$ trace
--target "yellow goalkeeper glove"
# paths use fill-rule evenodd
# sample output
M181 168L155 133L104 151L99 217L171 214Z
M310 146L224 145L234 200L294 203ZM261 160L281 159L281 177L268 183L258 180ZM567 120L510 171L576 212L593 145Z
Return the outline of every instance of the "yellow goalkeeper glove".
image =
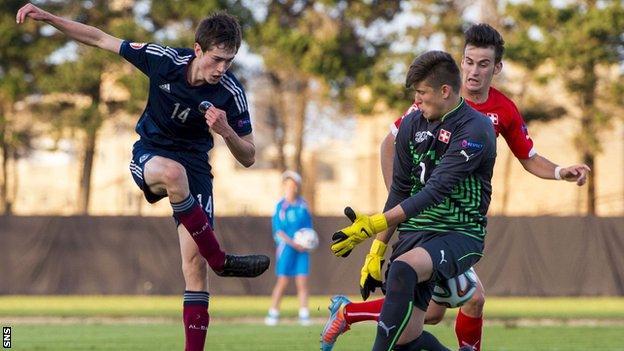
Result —
M338 257L347 257L355 246L356 245L369 238L375 234L387 229L388 225L385 216L381 213L369 216L363 215L355 212L350 207L346 207L344 211L345 215L353 222L353 224L333 234L332 239L331 251Z
M367 254L364 265L361 270L360 286L360 290L363 300L367 300L371 292L374 292L377 287L382 288L382 283L381 268L384 262L383 258L387 247L387 244L379 240L375 239L372 244L369 254Z

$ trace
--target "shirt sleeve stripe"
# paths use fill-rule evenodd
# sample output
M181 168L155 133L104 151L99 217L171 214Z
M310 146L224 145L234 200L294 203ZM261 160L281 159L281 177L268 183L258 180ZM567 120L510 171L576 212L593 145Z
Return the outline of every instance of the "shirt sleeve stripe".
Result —
M149 44L145 52L151 54L158 56L166 56L170 58L176 65L183 65L187 64L191 56L191 55L180 56L175 50L168 48L164 48L161 46L154 44Z
M231 77L230 77L226 75L224 77L230 86L237 92L236 96L239 100L243 108L244 109L240 111L241 113L247 110L249 108L248 107L245 95L240 87L238 87Z
M241 89L237 87L235 83L231 78L226 75L224 75L220 82L229 92L233 94L237 107L240 113L242 113L248 109L247 101Z

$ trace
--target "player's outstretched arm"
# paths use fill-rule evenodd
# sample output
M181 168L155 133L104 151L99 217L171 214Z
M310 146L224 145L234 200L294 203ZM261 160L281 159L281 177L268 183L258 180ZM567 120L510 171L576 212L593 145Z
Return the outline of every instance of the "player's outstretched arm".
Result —
M73 21L57 16L45 11L30 3L28 3L18 10L15 21L19 24L24 23L27 17L37 21L43 21L55 27L69 37L84 44L97 47L116 53L118 53L122 42L122 40L106 33L97 28Z
M571 182L575 182L580 186L584 185L587 180L588 174L591 170L586 164L578 164L566 167L560 167L544 157L536 155L528 159L523 159L519 160L523 167L529 172L538 177L545 179L562 179Z

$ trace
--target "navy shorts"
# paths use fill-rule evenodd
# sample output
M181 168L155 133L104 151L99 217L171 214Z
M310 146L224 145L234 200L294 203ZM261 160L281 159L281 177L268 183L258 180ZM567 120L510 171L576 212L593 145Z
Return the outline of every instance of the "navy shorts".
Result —
M144 168L147 162L155 156L163 157L178 162L185 168L188 180L191 195L195 198L205 211L209 219L211 225L214 229L214 207L212 189L212 178L207 154L203 153L186 151L171 151L153 147L139 140L134 144L132 152L132 159L129 166L130 171L135 182L143 192L146 199L149 203L154 203L167 196L152 193L144 180Z
M393 250L390 259L390 263L386 271L386 278L391 265L391 262L403 254L417 247L420 247L426 250L432 258L433 270L432 276L430 280L417 284L415 294L415 306L419 307L421 310L426 311L434 287L437 282L444 281L459 275L466 271L480 260L484 246L483 242L464 234L453 232L441 232L420 231L416 232L400 232L399 239L393 246Z

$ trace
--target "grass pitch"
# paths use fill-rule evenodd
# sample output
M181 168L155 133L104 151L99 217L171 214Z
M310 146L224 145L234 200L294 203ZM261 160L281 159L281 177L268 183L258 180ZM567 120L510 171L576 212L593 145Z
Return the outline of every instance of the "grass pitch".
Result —
M0 324L12 327L12 348L16 350L182 350L184 341L181 323L181 297L159 296L63 296L59 297L37 296L0 296ZM489 298L486 306L483 350L606 350L624 350L624 298L537 299L513 298ZM313 297L309 303L315 324L303 327L294 323L297 309L296 300L290 296L284 300L282 314L285 318L284 323L276 327L263 326L262 320L269 305L269 297L229 297L217 296L211 298L211 320L206 350L317 350L319 346L319 335L326 317L327 296ZM375 323L368 322L354 325L351 331L341 337L335 347L336 351L370 349L375 335ZM452 326L455 311L450 309L442 325L426 327L446 345L454 350L456 343Z
M156 324L112 324L100 325L96 324L44 325L19 324L13 327L13 349L20 350L177 350L183 349L183 331L180 323ZM518 351L533 350L591 350L610 351L623 350L622 342L624 328L615 326L601 327L577 327L561 326L519 327L509 328L502 325L486 325L484 332L484 346L482 350ZM304 327L293 325L270 327L255 324L234 324L215 322L209 328L206 350L240 351L311 350L318 350L321 324ZM340 351L370 350L374 339L375 332L374 323L364 323L355 326L348 332L339 338L333 350ZM455 349L456 342L451 327L443 325L427 328L447 346Z

